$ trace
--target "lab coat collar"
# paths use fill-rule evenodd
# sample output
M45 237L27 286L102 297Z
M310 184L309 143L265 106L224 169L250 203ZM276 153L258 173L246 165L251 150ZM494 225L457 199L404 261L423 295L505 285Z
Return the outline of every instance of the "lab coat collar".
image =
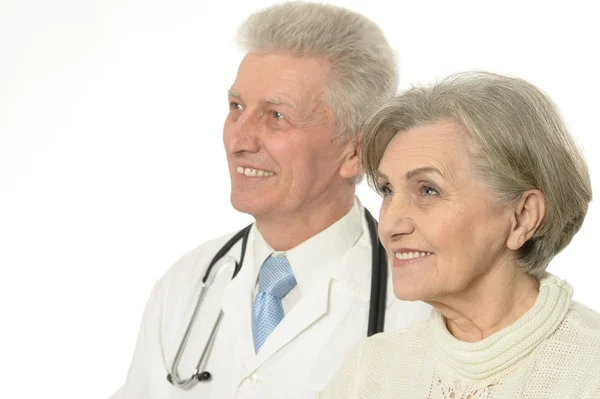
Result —
M358 240L362 234L361 215L360 206L357 198L352 208L345 216L321 232L287 252L287 257L294 272L301 292L307 292L317 279L331 276L332 266L338 263L343 256Z
M371 257L365 260L365 264L354 262L335 262L335 266L330 271L330 275L332 279L340 282L356 296L364 302L370 302L371 261ZM352 211L357 215L357 223L360 233L354 246L361 246L371 254L371 241L369 228L365 215L365 209L357 197L355 206Z

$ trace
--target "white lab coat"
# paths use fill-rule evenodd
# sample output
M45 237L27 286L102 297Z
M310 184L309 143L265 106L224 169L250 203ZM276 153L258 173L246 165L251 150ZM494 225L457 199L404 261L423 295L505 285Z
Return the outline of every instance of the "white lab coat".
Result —
M329 276L303 294L301 299L271 334L258 353L254 353L251 325L251 308L256 281L250 272L253 259L252 243L255 227L251 231L243 268L235 279L230 280L234 262L229 262L221 269L205 298L179 367L180 377L187 378L195 367L219 310L223 309L224 315L207 363L201 370L208 370L212 376L211 381L197 383L191 390L183 390L170 384L166 378L180 343L199 292L202 277L209 262L216 253L233 234L208 242L182 257L154 288L146 306L133 361L125 385L110 399L193 398L211 398L215 399L246 398L267 399L271 398L304 399L311 398L327 384L344 359L366 335L368 321L371 265L371 247L368 227L363 217L363 232L358 240L328 271ZM428 317L430 310L428 305L418 302L403 302L395 299L389 280L385 331L405 328ZM240 259L241 241L232 248L228 254Z

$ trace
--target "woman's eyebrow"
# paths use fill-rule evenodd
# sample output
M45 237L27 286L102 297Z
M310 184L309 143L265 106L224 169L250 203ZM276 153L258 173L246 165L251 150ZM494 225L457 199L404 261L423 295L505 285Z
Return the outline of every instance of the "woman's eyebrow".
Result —
M389 181L389 178L384 173L379 170L376 171L376 176L377 178L381 178L386 180Z
M425 166L427 167L422 167L414 169L409 171L405 174L405 178L408 180L415 176L415 175L423 173L433 173L437 174L443 178L445 178L444 174L441 171L434 167L430 166Z

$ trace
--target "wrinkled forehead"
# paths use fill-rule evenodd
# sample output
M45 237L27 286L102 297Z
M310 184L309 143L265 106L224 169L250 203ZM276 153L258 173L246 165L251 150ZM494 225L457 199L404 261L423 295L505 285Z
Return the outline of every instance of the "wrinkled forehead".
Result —
M323 103L327 80L327 63L319 58L311 57L298 57L290 55L271 53L266 54L248 53L241 62L236 78L230 89L230 93L235 93L245 101L250 102L266 101L274 103L289 103L298 108L310 108Z
M398 132L390 141L384 151L378 170L388 176L399 175L403 176L409 171L429 167L437 169L444 175L449 178L466 172L469 167L469 146L471 141L463 126L454 122L440 122L425 125Z

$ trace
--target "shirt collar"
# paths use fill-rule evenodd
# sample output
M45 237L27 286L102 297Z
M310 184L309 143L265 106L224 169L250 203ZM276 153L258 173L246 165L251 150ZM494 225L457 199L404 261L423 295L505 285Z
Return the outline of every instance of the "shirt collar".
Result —
M306 291L319 276L328 275L332 266L357 242L363 232L361 205L356 198L353 207L347 214L324 230L293 248L283 252L274 251L264 239L256 227L253 245L254 253L254 277L256 281L261 264L271 255L276 256L286 256L289 262L297 282L297 286L301 291Z

